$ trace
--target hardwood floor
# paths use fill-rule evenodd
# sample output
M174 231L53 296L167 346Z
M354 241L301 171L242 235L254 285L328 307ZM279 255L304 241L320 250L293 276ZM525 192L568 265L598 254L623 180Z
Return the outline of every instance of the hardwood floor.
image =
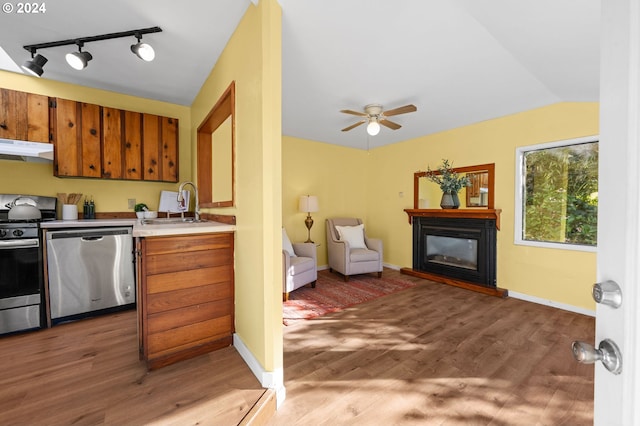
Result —
M421 285L333 314L284 328L284 372L287 399L270 421L269 425L397 425L401 424L456 425L589 425L593 423L593 366L579 364L571 357L571 342L577 339L593 342L595 318L510 298L502 299L420 279L402 276L407 279L421 280ZM399 272L385 270L385 275Z
M237 425L242 422L258 400L265 395L265 391L233 347L227 348L148 373L145 364L138 359L135 310L111 315L60 325L50 329L0 338L0 425L128 425L163 424Z
M540 425L585 425L593 423L593 367L574 362L569 345L574 340L594 341L594 318L509 298L503 299L403 275L403 279L418 280L420 285L340 312L284 328L284 371L287 400L267 423L271 425ZM47 330L0 338L0 425L166 425L225 425L248 424L251 415L268 395L232 347L148 373L138 357L135 312L131 311L62 325ZM269 410L263 410L260 424ZM399 274L386 269L384 274Z

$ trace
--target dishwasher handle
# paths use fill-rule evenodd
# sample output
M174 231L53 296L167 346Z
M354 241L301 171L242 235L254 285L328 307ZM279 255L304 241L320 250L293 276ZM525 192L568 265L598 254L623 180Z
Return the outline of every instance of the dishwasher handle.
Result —
M99 241L103 240L104 237L102 236L84 236L80 238L82 239L80 240L90 242Z
M57 231L51 231L47 232L46 237L47 240L52 240L70 238L79 238L85 241L93 241L98 240L95 238L101 238L109 236L128 235L132 235L132 227L105 227L101 228L84 228L72 229Z

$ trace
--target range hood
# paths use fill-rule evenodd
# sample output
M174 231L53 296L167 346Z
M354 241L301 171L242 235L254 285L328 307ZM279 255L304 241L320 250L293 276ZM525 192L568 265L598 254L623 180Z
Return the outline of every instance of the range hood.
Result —
M0 138L0 159L23 161L49 162L53 161L53 144L5 139Z

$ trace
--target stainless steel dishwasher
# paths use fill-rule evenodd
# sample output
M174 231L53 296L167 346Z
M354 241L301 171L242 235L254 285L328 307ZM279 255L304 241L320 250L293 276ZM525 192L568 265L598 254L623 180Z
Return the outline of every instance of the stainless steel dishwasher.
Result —
M135 305L136 295L132 231L132 227L110 227L108 228L89 228L46 232L46 238L49 293L51 317L53 324L79 318L88 314L103 311L110 311Z

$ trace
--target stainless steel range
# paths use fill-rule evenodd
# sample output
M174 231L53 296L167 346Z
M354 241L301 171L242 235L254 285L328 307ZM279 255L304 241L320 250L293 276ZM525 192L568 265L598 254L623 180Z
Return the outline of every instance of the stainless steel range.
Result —
M0 334L4 334L42 327L44 317L43 294L44 279L43 275L42 242L39 223L44 220L55 220L57 198L15 194L0 194Z

